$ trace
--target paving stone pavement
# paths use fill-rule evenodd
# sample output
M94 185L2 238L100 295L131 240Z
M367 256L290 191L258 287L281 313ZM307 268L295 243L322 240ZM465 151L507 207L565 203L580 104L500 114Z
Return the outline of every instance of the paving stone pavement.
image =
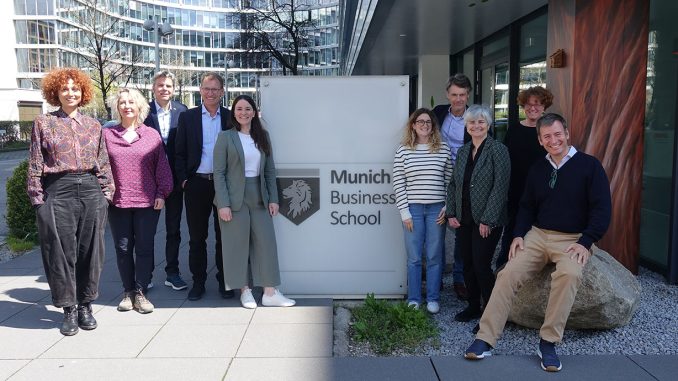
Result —
M64 338L58 331L63 313L53 306L38 250L0 264L0 380L69 380L77 379L118 380L123 377L147 380L314 380L322 381L349 380L542 380L672 380L678 379L678 355L662 356L634 356L612 355L588 356L562 356L563 372L548 375L540 369L538 356L494 356L478 362L465 361L461 356L429 357L418 356L404 357L334 358L332 352L333 308L331 299L298 299L298 305L291 308L259 308L250 311L240 307L238 299L223 300L218 293L212 254L206 295L201 301L187 301L187 291L174 291L164 285L164 218L161 216L157 234L154 279L155 287L147 294L157 309L148 315L116 311L122 292L109 231L106 236L106 259L101 279L100 296L93 308L100 328ZM187 230L184 222L182 229L183 244L181 249L180 270L188 279L187 248ZM0 154L0 170L10 170L9 165L17 165L21 158L3 159ZM213 248L213 240L207 247Z

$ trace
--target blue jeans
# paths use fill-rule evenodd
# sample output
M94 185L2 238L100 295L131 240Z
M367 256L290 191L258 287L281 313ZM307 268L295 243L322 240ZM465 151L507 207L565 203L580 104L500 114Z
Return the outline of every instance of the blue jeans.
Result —
M408 302L414 302L421 303L422 263L422 257L424 250L426 254L427 302L439 301L439 293L442 275L442 260L444 241L445 225L437 225L436 220L445 203L441 202L432 204L409 204L409 210L412 216L413 226L413 232L408 231L403 225L405 244L408 257L407 265L408 279Z

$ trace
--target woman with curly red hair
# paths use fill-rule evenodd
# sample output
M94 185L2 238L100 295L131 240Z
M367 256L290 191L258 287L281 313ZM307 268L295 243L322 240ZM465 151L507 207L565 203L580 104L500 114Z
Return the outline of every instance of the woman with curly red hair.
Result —
M92 98L93 91L90 78L80 70L73 68L62 68L51 71L42 81L42 93L46 101L59 110L36 117L32 131L27 186L30 200L35 209L44 268L52 295L53 305L64 308L64 319L60 330L63 335L70 336L75 335L79 329L92 330L98 326L92 314L91 303L98 297L98 286L104 258L104 232L108 206L114 192L114 185L108 156L100 123L94 119L79 112L79 107L87 104Z

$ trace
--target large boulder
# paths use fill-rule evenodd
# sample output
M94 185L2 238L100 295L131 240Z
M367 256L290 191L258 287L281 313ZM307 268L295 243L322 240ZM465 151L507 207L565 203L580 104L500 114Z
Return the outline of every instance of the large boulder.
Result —
M630 272L606 252L592 245L593 255L585 266L582 283L578 290L566 327L576 329L609 329L622 326L629 323L640 303L640 286L634 275ZM540 328L543 322L550 289L551 274L555 269L555 264L549 264L536 277L524 283L518 291L509 316L510 321L523 326L536 329Z

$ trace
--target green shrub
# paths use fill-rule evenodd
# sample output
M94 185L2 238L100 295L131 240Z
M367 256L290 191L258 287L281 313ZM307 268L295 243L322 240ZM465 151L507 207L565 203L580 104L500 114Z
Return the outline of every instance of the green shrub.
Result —
M33 249L36 243L34 240L28 239L30 240L25 240L11 236L6 238L6 243L12 253L21 253Z
M6 219L9 230L9 235L27 241L37 242L37 229L34 209L31 205L27 192L27 180L28 162L26 159L15 169L12 175L8 178L6 186L7 198L7 208Z
M437 339L438 335L438 330L429 314L420 309L409 308L404 301L394 303L386 300L376 300L373 294L368 294L364 305L353 309L353 338L357 341L367 341L375 352L379 354L389 354L396 350L401 350L411 353L425 341L429 339ZM438 343L434 340L434 344Z

